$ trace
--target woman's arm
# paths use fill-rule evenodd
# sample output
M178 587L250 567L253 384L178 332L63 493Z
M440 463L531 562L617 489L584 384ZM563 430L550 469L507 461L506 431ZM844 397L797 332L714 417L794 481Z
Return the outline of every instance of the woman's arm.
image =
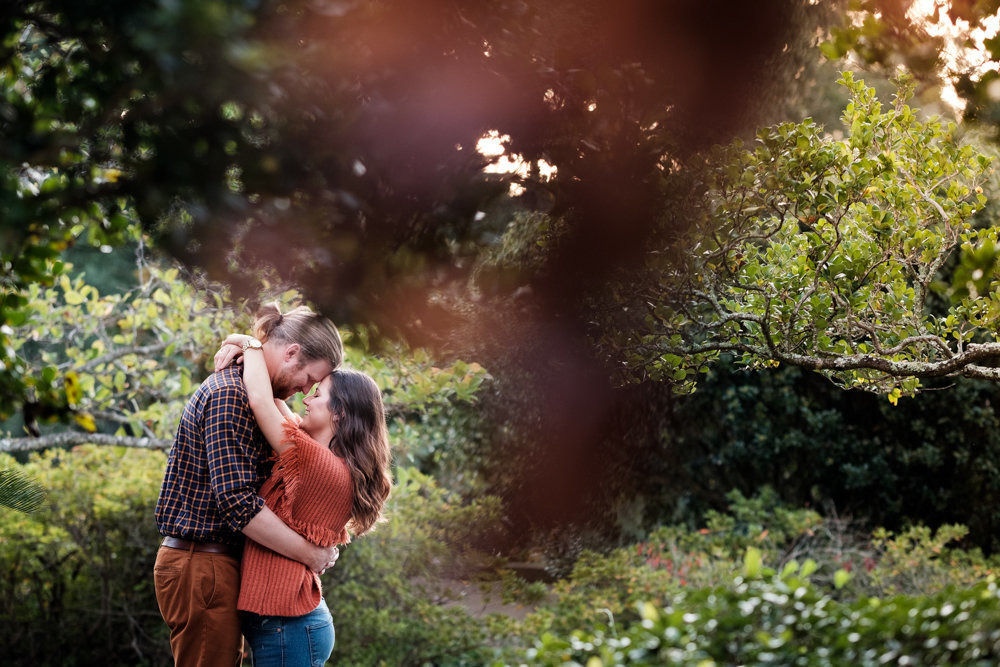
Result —
M260 349L249 348L244 353L244 366L243 377L250 405L258 425L271 447L279 454L293 445L285 441L284 424L285 416L276 404L263 353Z
M295 414L289 407L285 401L275 398L274 403L284 419L293 424L297 424L301 421L298 415Z

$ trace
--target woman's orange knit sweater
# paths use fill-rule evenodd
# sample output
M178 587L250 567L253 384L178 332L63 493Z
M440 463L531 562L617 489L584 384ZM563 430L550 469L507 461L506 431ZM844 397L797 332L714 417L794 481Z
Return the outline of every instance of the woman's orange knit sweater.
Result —
M346 528L353 502L353 485L349 470L344 460L311 438L296 425L286 421L284 425L286 440L294 446L286 448L277 458L272 474L262 486L261 493L268 507L290 527L311 542L323 546L348 543L350 538ZM248 539L243 551L238 609L264 615L297 616L312 612L319 604L322 594L320 578L305 565L280 555Z

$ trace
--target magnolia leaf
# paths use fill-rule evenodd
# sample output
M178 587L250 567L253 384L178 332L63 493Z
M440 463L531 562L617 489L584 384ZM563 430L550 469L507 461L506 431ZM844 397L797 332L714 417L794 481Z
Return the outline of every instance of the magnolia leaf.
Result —
M96 432L97 426L94 417L89 413L74 413L74 419L82 428L91 433Z
M64 293L64 297L67 304L72 305L78 305L83 303L86 299L79 291L71 290Z
M78 375L73 371L67 371L64 376L63 379L67 401L71 406L78 404L82 396Z
M760 576L762 572L762 554L761 550L755 547L748 547L744 559L744 573L747 578L756 578Z
M660 615L659 611L655 605L647 601L639 603L639 612L641 617L645 620L654 621L658 620Z

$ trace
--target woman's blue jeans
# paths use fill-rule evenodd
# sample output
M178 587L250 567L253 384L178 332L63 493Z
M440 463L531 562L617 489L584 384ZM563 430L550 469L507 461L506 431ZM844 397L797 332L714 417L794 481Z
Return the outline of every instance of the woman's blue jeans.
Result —
M243 633L251 649L253 667L322 667L331 655L335 640L335 633L331 615L325 601L321 599L319 606L308 614L293 617L275 616L263 616L248 612L241 612Z

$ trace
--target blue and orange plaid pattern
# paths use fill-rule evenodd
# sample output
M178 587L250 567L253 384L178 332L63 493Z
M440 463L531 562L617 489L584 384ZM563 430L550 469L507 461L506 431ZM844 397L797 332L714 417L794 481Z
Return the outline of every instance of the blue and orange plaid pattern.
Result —
M240 367L235 364L208 376L186 405L169 455L164 479L155 510L156 523L160 534L200 542L218 542L235 545L243 544L241 530L265 505L258 492L268 473L270 451L249 407Z

